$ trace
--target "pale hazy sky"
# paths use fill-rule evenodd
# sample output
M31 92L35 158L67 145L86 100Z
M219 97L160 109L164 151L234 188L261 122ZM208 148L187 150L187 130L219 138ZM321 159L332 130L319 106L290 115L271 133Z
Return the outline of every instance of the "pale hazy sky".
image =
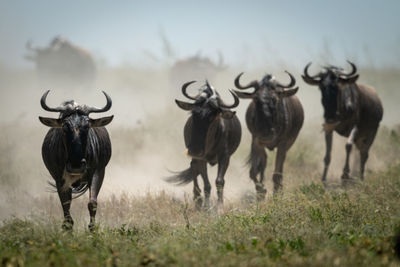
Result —
M400 0L375 1L367 0L353 1L349 0L319 1L187 1L62 1L2 0L0 4L0 34L1 38L0 63L12 66L30 66L23 58L26 40L31 39L35 45L46 46L55 35L61 35L93 52L98 58L102 58L112 65L129 62L136 64L165 64L168 59L164 53L160 33L162 31L172 44L178 58L192 55L200 51L206 56L217 58L217 50L223 53L227 63L235 65L246 64L262 65L266 62L283 62L302 66L309 61L321 56L325 45L329 48L336 61L342 63L347 58L357 60L358 64L364 65L373 64L377 66L400 66ZM148 55L154 55L158 61Z

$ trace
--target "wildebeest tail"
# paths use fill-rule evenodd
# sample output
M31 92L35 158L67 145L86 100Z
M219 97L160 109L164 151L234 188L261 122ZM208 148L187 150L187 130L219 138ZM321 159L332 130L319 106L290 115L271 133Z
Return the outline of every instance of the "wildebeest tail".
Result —
M178 185L184 185L190 183L193 179L193 175L192 170L193 169L189 168L185 170L180 172L175 172L175 175L169 177L164 180L168 182L171 183L175 183Z
M55 183L50 181L47 181L48 185L50 186L47 191L48 192L52 193L56 193L57 192L57 188Z
M71 197L74 199L79 198L81 196L89 189L88 184L89 183L82 183L77 187L72 187L72 194L75 194L75 196Z
M72 192L73 196L72 198L74 199L78 198L84 194L89 188L87 183L82 183L77 187L72 187ZM50 185L50 187L48 190L48 192L55 193L57 192L57 187L55 183L51 181L48 181L48 185Z

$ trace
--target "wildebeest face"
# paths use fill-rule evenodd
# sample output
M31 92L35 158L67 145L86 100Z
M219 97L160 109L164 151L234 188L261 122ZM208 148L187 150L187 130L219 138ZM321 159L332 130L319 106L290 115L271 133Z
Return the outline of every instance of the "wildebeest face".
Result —
M333 122L337 120L337 111L338 93L339 89L338 84L338 77L335 73L331 71L327 71L321 75L321 82L319 83L319 87L321 92L322 98L322 103L324 110L324 117L327 122Z
M256 80L246 85L241 85L239 80L243 73L238 75L235 80L235 85L237 88L242 90L250 88L254 88L254 91L250 93L246 92L235 91L240 98L251 98L255 104L256 112L257 116L256 117L258 127L264 128L270 130L273 134L274 130L274 123L276 122L277 112L277 107L278 103L282 98L289 97L293 95L298 91L298 87L292 88L295 84L295 78L290 73L286 71L286 73L290 76L290 80L289 84L285 85L278 82L272 75L268 74L263 77L260 82Z
M88 137L89 125L89 120L87 116L72 115L65 120L62 126L63 134L63 139L66 151L67 151L67 158L66 171L73 173L82 173L86 166L86 153Z
M207 139L210 135L210 132L215 130L219 122L218 118L230 119L234 116L235 112L229 110L229 109L237 106L239 102L237 97L231 90L231 92L235 99L235 104L228 106L222 101L217 91L208 84L208 83L200 89L199 94L195 97L191 97L186 93L186 89L192 82L184 84L182 88L183 94L190 99L194 100L194 103L189 103L178 100L174 100L180 108L191 111L192 116L191 119L191 134L188 146L189 154L193 156L202 157L205 152Z
M347 94L342 93L343 85L352 84L358 79L358 75L354 75L357 70L354 64L348 61L352 68L352 72L345 74L342 69L332 66L325 67L323 72L318 73L317 75L311 76L308 73L308 68L312 63L307 64L304 70L304 75L302 76L305 82L311 85L317 85L320 89L322 97L322 103L324 110L324 117L326 122L331 123L338 121L340 116L339 107L341 101L346 101Z
M39 120L46 126L54 128L58 128L62 130L62 138L66 159L65 171L71 175L76 174L76 175L84 173L86 169L87 151L89 139L89 134L90 128L97 127L101 127L105 126L111 122L113 118L113 116L99 118L100 119L91 119L88 115L92 112L104 112L111 108L111 100L108 95L104 93L107 99L107 105L101 109L84 106L80 106L73 101L68 101L58 108L49 108L45 103L47 95L49 91L47 91L43 96L41 100L42 107L47 111L60 112L60 118L58 119L43 117L39 117Z

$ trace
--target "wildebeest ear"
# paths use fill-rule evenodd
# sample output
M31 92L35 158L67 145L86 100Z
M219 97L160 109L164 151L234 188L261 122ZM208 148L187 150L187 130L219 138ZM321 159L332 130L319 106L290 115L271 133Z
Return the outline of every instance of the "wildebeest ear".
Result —
M234 91L239 98L246 99L253 98L254 94L255 93L242 92L235 90Z
M49 127L55 128L59 128L62 127L62 119L58 119L43 117L39 116L39 119L41 123Z
M104 117L96 119L89 119L89 126L92 127L102 127L107 125L112 121L114 116L112 115L113 116Z
M302 75L303 80L308 84L311 85L319 85L319 81L314 80L304 75Z
M175 101L178 106L179 107L184 110L188 110L189 111L193 109L194 105L195 104L185 102L175 99Z
M230 119L234 117L232 116L234 116L236 112L234 111L226 110L222 110L221 115L221 117L225 119Z
M295 87L297 88L289 89L285 89L281 91L278 91L279 98L280 97L288 97L292 96L297 93L297 92L299 88L300 87Z
M359 77L358 73L357 75L354 76L349 78L340 78L339 76L339 82L348 84L349 83L355 83Z

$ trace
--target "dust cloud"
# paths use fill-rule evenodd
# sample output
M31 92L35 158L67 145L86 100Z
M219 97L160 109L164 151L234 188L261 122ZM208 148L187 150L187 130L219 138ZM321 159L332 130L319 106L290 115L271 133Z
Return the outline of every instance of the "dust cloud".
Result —
M47 99L49 105L55 106L66 100L73 99L79 103L99 107L105 105L105 99L100 90L106 91L114 101L111 110L104 114L92 114L94 118L114 114L114 120L107 128L111 136L113 151L112 158L106 170L106 175L99 197L99 209L102 201L111 197L123 197L127 195L138 197L163 192L179 199L192 196L192 185L177 187L167 183L162 179L171 175L171 171L179 171L189 167L190 159L184 155L183 126L189 114L175 106L174 98L185 99L180 94L180 88L171 88L171 65L151 68L141 68L136 65L125 64L117 67L98 66L96 78L92 83L84 86L75 86L41 79L34 68L18 69L0 65L1 132L0 137L0 181L2 185L0 192L0 219L5 219L12 215L26 216L35 211L43 212L48 209L47 205L55 206L60 218L62 214L57 195L48 191L47 181L52 179L41 160L41 144L48 129L38 121L38 116L58 117L56 113L49 113L41 109L39 101L45 90L52 89ZM298 95L305 109L305 123L296 143L289 152L285 167L284 184L286 190L292 190L302 183L318 182L322 171L322 161L325 149L322 128L322 112L319 89L305 85L300 77L302 70L288 67L288 71L294 74L300 88ZM233 156L225 180L225 197L227 202L242 199L254 193L254 186L248 176L248 168L244 165L250 148L250 137L245 123L244 116L249 100L242 100L237 112L242 125L243 135L240 147ZM360 69L360 81L374 86L383 100L385 111L382 126L390 128L399 123L398 117L397 102L400 98L398 70L372 69ZM227 89L233 88L233 81L238 73L245 71L244 80L260 79L266 72L275 74L279 80L285 82L289 79L284 72L285 66L273 69L241 69L236 66L230 66L216 73L211 82L227 102L232 101ZM344 138L335 135L334 140L333 158L328 177L330 181L339 183L339 179L344 162ZM368 171L384 169L392 159L388 159L383 150L385 136L379 136L372 150L367 165ZM268 164L266 175L268 193L272 192L271 178L274 160L274 152L268 152ZM209 167L209 175L213 186L212 197L216 198L215 184L216 167ZM175 82L181 84L191 77L186 78ZM191 92L196 92L196 86L192 86ZM204 80L197 83L199 87Z

